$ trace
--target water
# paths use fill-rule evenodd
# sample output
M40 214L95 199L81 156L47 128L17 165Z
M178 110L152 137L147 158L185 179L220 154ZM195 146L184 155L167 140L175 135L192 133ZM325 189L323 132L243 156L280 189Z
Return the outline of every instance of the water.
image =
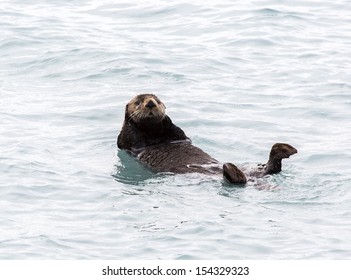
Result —
M345 1L191 1L157 1L150 3L143 1L44 1L2 0L0 7L0 176L0 259L349 259L351 247L351 166L351 55L351 1ZM116 149L116 138L124 119L124 106L136 93L153 92L163 100L173 121L183 129L195 144L222 162L246 163L265 162L272 143L286 141L297 148L300 153L285 161L283 173L250 184L245 188L236 188L219 179L196 174L175 176L150 173L122 151Z

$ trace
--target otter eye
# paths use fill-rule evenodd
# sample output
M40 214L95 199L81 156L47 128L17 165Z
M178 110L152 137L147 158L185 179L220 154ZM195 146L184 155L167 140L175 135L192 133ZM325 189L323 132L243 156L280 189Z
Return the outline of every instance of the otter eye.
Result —
M136 101L135 102L134 104L137 106L140 105L140 101L138 100Z

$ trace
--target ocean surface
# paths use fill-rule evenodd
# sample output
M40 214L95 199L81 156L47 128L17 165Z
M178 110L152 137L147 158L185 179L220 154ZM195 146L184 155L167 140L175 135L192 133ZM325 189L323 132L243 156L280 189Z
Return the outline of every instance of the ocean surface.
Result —
M0 259L256 259L351 259L351 1L226 1L147 1L77 0L73 1L37 0L0 0ZM123 124L125 104L137 93L153 92L164 102L174 123L182 128L195 144L220 161L244 165L266 162L272 144L279 142L291 143L299 153L284 161L282 173L251 182L243 189L226 183L223 179L196 174L184 175L154 174L116 147L116 138Z

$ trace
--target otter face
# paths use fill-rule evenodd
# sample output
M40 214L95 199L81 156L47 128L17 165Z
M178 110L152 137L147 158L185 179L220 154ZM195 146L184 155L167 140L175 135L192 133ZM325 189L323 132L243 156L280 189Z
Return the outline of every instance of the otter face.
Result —
M144 120L153 120L160 121L164 118L165 114L165 105L160 101L158 97L152 94L142 94L135 97L127 104L126 111L127 116L135 122L138 123Z

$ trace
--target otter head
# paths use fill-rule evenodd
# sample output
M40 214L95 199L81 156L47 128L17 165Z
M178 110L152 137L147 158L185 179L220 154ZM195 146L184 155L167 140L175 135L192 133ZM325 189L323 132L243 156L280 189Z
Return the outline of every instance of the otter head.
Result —
M140 94L133 98L126 106L126 118L132 120L136 123L142 123L146 121L149 122L157 122L161 121L165 116L165 106L158 97L152 94Z

